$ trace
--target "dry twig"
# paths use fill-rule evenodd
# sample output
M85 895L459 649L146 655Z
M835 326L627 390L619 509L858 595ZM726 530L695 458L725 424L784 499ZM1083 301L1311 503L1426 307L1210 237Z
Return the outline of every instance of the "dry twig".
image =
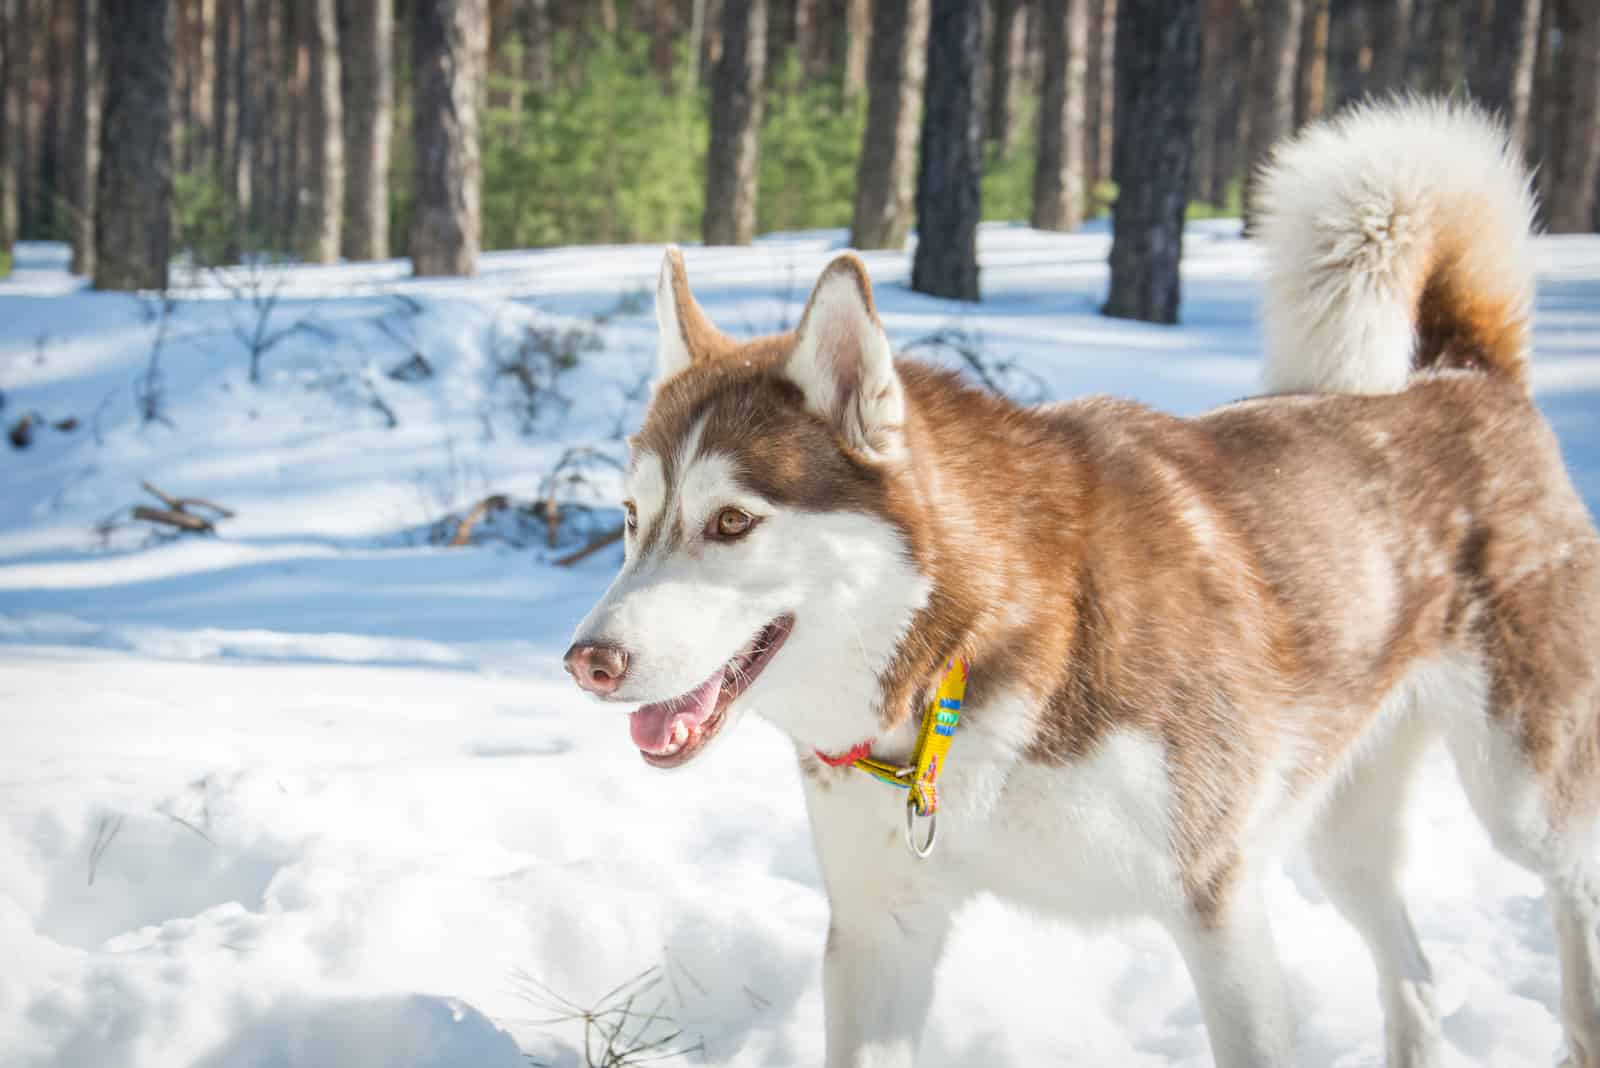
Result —
M591 555L621 540L625 532L625 526L620 526L597 536L584 546L577 550L556 559L554 563L558 566L566 567L574 565Z
M492 511L499 511L509 506L507 495L497 494L486 497L477 503L462 520L448 544L452 548L462 547L468 544L474 528Z

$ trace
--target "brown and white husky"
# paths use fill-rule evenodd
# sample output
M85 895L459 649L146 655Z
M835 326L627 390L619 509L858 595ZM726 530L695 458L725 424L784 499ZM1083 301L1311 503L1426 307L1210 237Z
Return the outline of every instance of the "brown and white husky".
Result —
M765 716L794 738L832 913L823 966L829 1065L911 1065L954 909L981 890L1068 917L1153 916L1171 932L1191 972L1219 1066L1290 1064L1293 1035L1259 884L1264 864L1289 841L1303 841L1330 898L1362 935L1377 963L1390 1066L1433 1066L1442 1053L1431 973L1398 890L1404 800L1423 748L1442 736L1473 808L1501 852L1543 877L1558 939L1569 1063L1600 1067L1600 541L1528 389L1531 200L1526 174L1495 124L1462 105L1413 102L1371 107L1310 129L1279 149L1261 185L1269 394L1185 420L1105 397L1029 409L972 388L950 373L892 356L861 261L844 254L824 271L794 332L741 343L717 331L690 295L680 255L669 250L659 282L660 375L627 471L626 562L577 632L565 664L585 691L631 706L632 742L657 767L685 766L746 710ZM921 861L902 846L903 795L825 758L856 751L905 762L928 694L955 655L971 664L966 706L941 783L939 852Z

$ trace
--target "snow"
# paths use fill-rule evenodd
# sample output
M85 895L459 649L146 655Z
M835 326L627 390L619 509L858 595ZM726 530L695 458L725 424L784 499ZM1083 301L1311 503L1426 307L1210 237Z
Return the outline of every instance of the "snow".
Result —
M78 418L76 431L41 428L28 450L0 449L0 1065L488 1066L582 1064L583 1029L557 1001L590 1007L639 976L638 1009L659 1009L687 1063L789 1065L821 1061L820 956L827 918L789 742L754 720L682 775L655 772L636 758L623 719L582 700L558 666L568 634L617 565L613 547L568 570L549 561L616 520L614 467L587 460L560 548L431 545L433 524L494 491L538 499L547 474L573 446L618 460L642 406L653 353L652 289L660 248L577 248L486 255L477 280L411 280L402 262L180 276L164 326L161 421L141 425L135 387L162 322L156 300L83 291L57 245L21 245L15 277L0 285L0 420ZM984 303L969 307L910 294L904 254L868 254L884 321L897 346L952 329L978 340L1014 390L1056 399L1110 391L1187 414L1251 391L1257 375L1258 256L1228 222L1190 227L1183 326L1173 329L1101 319L1108 234L1056 235L997 225L982 231ZM924 1064L1209 1064L1199 1010L1174 949L1154 926L1073 930L983 899L964 912L941 971ZM1538 881L1493 854L1437 754L1411 812L1417 846L1407 885L1435 968L1453 1063L1546 1066L1559 1053L1557 968ZM1345 1068L1383 1060L1375 977L1362 947L1293 855L1271 879L1268 897L1301 1026L1298 1064ZM1541 238L1535 384L1591 509L1600 497L1600 238ZM841 233L774 235L749 249L687 249L690 278L712 317L735 334L791 326ZM595 335L553 400L529 414L496 366L528 329ZM155 542L126 520L142 481L235 509L216 535ZM244 332L260 319L236 290L252 282L277 297L268 328L296 327L264 355L261 384L250 384ZM385 374L419 351L434 377L406 383ZM959 364L952 349L920 346L922 356Z

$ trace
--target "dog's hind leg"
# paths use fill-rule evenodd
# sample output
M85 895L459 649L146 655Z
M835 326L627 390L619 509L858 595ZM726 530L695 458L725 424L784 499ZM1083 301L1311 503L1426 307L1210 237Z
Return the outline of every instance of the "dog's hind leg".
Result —
M1430 966L1422 950L1398 885L1405 854L1404 801L1421 755L1434 734L1430 726L1413 716L1384 738L1358 764L1318 816L1306 843L1315 872L1330 901L1363 938L1376 964L1385 1019L1388 1068L1432 1068L1439 1063L1441 1041Z
M1459 775L1473 809L1499 852L1543 877L1556 931L1562 981L1560 1010L1571 1063L1576 1068L1600 1068L1600 854L1600 659L1600 548L1591 539L1572 548L1565 557L1503 589L1484 607L1481 656L1474 666L1479 685L1476 706L1455 708L1444 726Z
M1271 1068L1292 1063L1293 1024L1257 875L1240 876L1222 906L1188 912L1182 921L1169 925L1196 988L1217 1068Z

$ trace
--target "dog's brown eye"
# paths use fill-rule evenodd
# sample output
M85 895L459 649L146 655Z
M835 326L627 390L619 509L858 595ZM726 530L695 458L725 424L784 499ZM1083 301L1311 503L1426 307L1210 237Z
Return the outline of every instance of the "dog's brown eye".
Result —
M629 532L637 532L638 520L636 505L633 502L629 501L624 503L625 515L625 523Z
M744 535L752 528L755 522L754 517L740 509L730 507L721 510L709 526L708 535L725 540L735 539Z

